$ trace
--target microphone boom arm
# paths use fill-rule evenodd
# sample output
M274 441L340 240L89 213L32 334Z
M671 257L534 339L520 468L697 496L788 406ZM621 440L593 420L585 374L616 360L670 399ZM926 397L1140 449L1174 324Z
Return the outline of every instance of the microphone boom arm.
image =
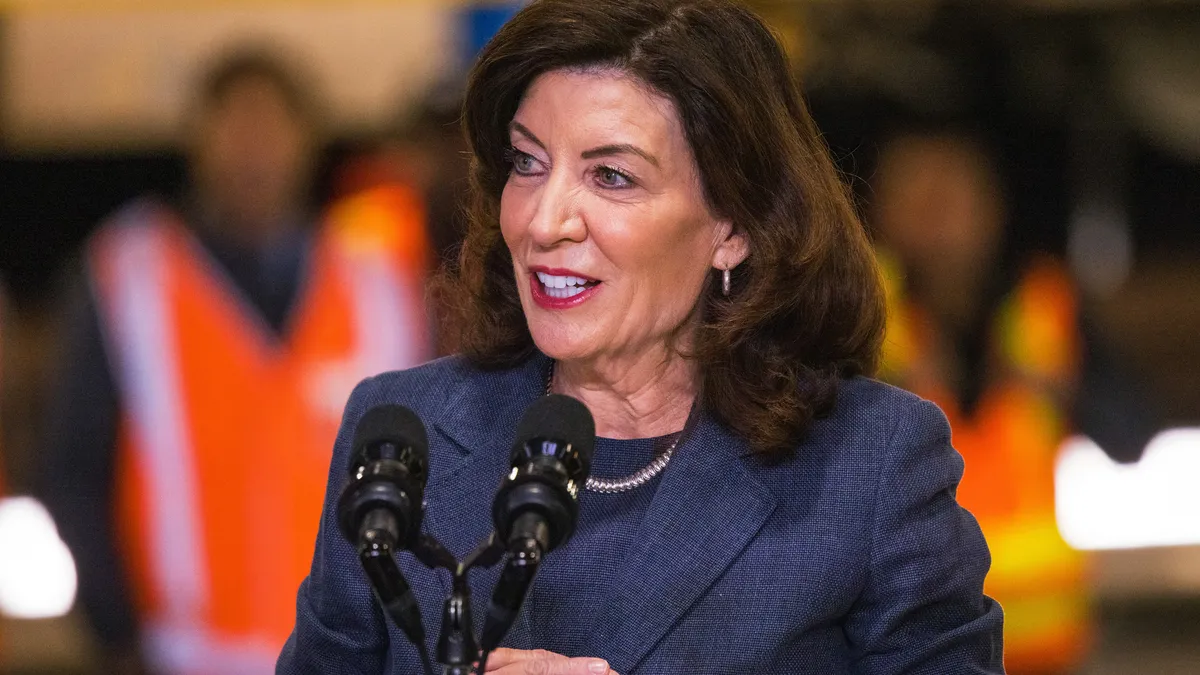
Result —
M508 559L495 589L492 601L489 605L480 644L485 654L490 652L498 646L514 622L519 613L525 597L541 563L543 551L534 538L524 538L513 542L510 546Z
M393 534L397 528L395 516L385 509L378 509L369 513L363 520L358 543L358 554L361 565L383 610L421 652L424 665L428 668L428 657L423 624L415 597L399 569L394 556L396 543Z

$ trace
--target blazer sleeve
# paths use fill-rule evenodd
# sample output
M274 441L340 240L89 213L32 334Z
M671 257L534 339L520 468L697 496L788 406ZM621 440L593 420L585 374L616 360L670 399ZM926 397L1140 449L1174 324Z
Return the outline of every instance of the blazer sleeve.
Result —
M1002 611L997 603L983 594L983 582L990 565L990 554L976 519L957 503L955 493L963 472L963 459L950 445L950 430L944 414L931 402L916 401L901 414L881 460L874 511L868 583L844 626L854 654L853 672L863 675L970 673L1002 673Z
M382 673L388 649L388 639L383 617L373 598L368 584L353 576L359 567L354 549L340 534L336 519L336 504L345 479L354 428L374 399L371 378L360 383L350 396L335 443L317 541L310 573L298 590L295 626L280 655L276 669L277 675L304 675L320 673Z

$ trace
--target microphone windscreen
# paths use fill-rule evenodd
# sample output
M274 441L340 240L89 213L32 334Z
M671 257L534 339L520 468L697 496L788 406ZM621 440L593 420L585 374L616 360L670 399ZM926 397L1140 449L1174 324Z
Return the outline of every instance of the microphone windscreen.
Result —
M354 435L351 472L354 472L354 465L364 453L384 443L391 443L398 448L409 447L417 459L424 463L428 463L428 440L424 425L416 414L406 407L394 404L386 404L371 408L365 413L356 426Z
M529 441L537 438L571 444L575 448L583 467L585 477L589 471L594 451L595 433L595 425L591 413L583 403L573 397L557 394L549 394L535 401L528 409L518 425L514 452L518 451Z

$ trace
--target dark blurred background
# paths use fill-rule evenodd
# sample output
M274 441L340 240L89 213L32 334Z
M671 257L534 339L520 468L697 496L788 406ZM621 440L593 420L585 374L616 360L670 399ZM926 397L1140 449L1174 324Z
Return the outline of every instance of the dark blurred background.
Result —
M815 0L750 3L773 23L788 48L815 115L874 232L881 162L895 139L916 136L966 138L987 162L1003 208L997 267L1049 253L1071 273L1090 326L1138 402L1139 414L1109 420L1145 442L1118 463L1085 437L1071 436L1057 470L1059 528L1069 544L1093 552L1089 584L1099 628L1081 673L1200 673L1200 463L1200 3L1183 0L998 0L964 3L904 0ZM56 370L66 284L88 236L121 204L148 193L180 197L188 174L179 131L193 82L207 62L229 44L248 40L272 44L303 68L327 105L323 149L310 202L316 211L374 173L399 171L425 195L433 252L450 257L458 231L454 201L461 190L462 148L453 125L464 68L481 43L513 9L510 5L439 1L160 2L11 0L0 3L0 285L4 292L0 348L0 440L4 493L17 497L32 491L50 375ZM95 672L93 639L71 606L74 579L44 515L24 500L0 509L0 614L0 672ZM36 555L17 545L37 540Z

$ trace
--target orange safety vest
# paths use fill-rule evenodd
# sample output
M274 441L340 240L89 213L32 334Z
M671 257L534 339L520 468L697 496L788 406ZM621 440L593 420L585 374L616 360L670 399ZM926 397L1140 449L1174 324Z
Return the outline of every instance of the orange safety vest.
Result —
M423 300L424 253L406 249L425 228L416 204L393 192L357 196L334 208L316 237L287 329L281 337L270 331L171 211L150 203L126 209L90 243L91 277L123 403L118 460L117 518L135 599L143 624L147 659L162 672L198 674L269 673L294 623L296 591L311 563L334 440L344 404L355 382L368 375L418 364L431 354Z
M881 376L939 404L950 422L954 447L964 456L965 472L957 493L959 503L976 516L992 553L992 566L983 589L1005 610L1005 662L1009 673L1054 672L1081 664L1091 640L1085 557L1064 543L1056 527L1054 494L1054 465L1057 451L1069 431L1063 396L1077 377L1081 352L1074 287L1062 266L1045 257L1030 263L1016 287L1003 301L990 329L989 380L974 412L962 411L954 394L936 377L934 327L925 311L905 297L896 267L881 253L888 288L889 318Z

